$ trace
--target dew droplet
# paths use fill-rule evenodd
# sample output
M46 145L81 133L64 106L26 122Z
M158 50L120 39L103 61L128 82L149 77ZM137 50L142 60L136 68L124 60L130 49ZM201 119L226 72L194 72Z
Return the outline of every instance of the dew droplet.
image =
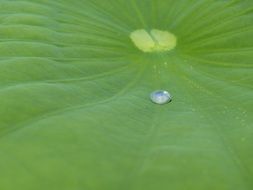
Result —
M157 90L153 92L150 95L150 97L151 101L157 104L165 104L171 101L172 99L172 97L169 92L168 92L164 90Z

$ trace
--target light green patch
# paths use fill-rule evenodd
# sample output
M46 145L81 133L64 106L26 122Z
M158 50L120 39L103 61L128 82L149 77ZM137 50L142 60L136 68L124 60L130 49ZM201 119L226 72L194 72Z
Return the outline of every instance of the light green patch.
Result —
M138 29L140 30L136 30L130 34L130 37L133 42L136 46L137 48L144 52L162 52L171 50L175 48L177 40L175 35L167 31L163 31L155 29L153 29L149 32L143 29Z

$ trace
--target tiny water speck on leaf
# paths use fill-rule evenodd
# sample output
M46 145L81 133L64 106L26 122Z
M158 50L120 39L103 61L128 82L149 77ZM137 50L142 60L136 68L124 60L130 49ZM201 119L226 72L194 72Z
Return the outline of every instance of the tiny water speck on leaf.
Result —
M150 98L153 103L159 104L163 105L161 104L165 104L171 101L172 99L172 97L169 92L168 92L164 90L157 90L155 91L150 94Z

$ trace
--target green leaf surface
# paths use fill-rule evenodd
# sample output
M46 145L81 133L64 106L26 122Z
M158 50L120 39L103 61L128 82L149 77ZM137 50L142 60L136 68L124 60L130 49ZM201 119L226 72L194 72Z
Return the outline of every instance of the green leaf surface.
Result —
M0 0L0 190L253 190L253 89L253 0ZM169 31L177 37L177 44L174 49L166 52L141 52L130 39L131 32L140 29ZM148 94L158 89L168 90L173 96L172 102L162 106L151 103Z

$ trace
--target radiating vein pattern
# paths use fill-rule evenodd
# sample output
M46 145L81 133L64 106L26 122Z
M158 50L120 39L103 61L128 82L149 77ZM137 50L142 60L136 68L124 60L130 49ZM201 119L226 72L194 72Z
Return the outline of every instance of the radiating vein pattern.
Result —
M0 7L0 190L59 190L158 190L253 190L253 84L253 4L251 0L106 0L0 0ZM163 89L173 94L173 101L168 104L160 105L153 104L149 98L150 92ZM159 51L168 46L163 30L176 36L176 43L167 51ZM153 31L154 35L148 35L149 44L141 34ZM141 51L151 44L152 51ZM129 37L139 31L133 40Z

